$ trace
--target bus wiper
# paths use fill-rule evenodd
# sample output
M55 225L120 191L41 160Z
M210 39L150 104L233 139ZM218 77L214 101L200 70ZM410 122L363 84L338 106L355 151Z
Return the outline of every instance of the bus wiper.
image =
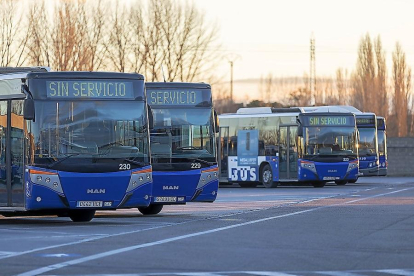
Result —
M203 149L200 147L188 146L184 146L182 147L178 147L177 150L199 150Z
M65 157L54 162L48 165L48 168L51 168L58 164L59 164L64 161L74 156L78 156L80 154L78 153L74 153L76 154L72 154L65 156Z
M209 165L210 166L215 165L215 163L207 161L202 159L189 157L178 157L176 158L181 158L189 160L195 162L197 162Z
M128 159L124 159L125 162L128 162L132 164L138 165L142 167L149 165L150 164L134 160Z

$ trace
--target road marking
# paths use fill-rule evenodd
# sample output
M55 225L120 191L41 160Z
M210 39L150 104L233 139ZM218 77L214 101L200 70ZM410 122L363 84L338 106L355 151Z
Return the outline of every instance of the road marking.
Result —
M248 272L243 272L246 274L258 275L263 276L294 276L297 274L290 274L282 272L278 272L262 271L250 271Z
M3 256L0 255L0 260L4 259L23 255L37 252L45 250L54 249L61 247L75 245L87 242L94 241L102 239L125 235L132 234L145 231L152 230L184 224L188 223L195 222L202 220L208 220L217 219L254 212L263 210L267 210L275 207L293 205L291 204L305 203L322 199L332 198L338 195L331 195L326 197L314 198L308 200L297 202L290 202L279 205L275 205L271 207L259 208L255 208L247 210L242 210L226 214L218 215L212 215L206 218L199 218L182 222L176 223L159 223L163 225L160 225L156 226L148 228L138 230L130 231L123 232L115 234L99 234L100 236L85 239L73 242L66 243L55 245L43 247L25 251L19 252L12 252L11 254ZM81 227L87 227L85 226L78 226ZM24 228L21 229L24 230Z
M414 276L414 272L412 271L397 269L390 269L386 270L378 270L378 272L392 274L392 275L407 276Z
M344 271L325 271L321 272L317 272L317 273L325 275L334 276L361 276L364 274L357 274L352 272Z
M317 274L324 275L338 275L342 276L369 275L381 273L385 275L387 274L394 275L409 276L413 275L413 271L408 270L392 269L386 269L384 270L363 270L341 271L295 271L291 272L289 271L285 272L269 271L230 271L208 272L172 272L148 273L126 274L81 274L84 276L169 276L173 275L178 276L216 276L247 275L274 276L286 276L313 275ZM65 275L68 276L78 276L76 273L71 275ZM59 276L57 275L44 275L47 276Z
M321 206L314 208L281 215L269 217L251 221L231 225L193 233L160 240L117 249L104 252L68 261L47 266L35 269L18 275L19 276L32 276L74 265L107 257L114 255L139 249L151 247L181 240L200 236L214 233L236 228L273 220L308 213L327 208L344 205L374 198L414 189L414 188L406 188L399 190L390 192L353 200L341 203L329 205Z

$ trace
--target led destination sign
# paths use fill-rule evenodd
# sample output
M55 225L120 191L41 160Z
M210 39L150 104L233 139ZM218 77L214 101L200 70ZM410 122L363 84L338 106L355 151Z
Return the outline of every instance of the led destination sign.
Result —
M134 99L133 82L121 81L117 81L85 80L83 81L46 81L47 98L81 98L102 99L106 98L111 99Z
M312 126L338 126L351 125L351 127L354 123L352 119L352 117L338 116L309 116L304 118L308 119L307 120L307 125Z
M356 118L357 125L362 124L366 124L364 125L369 124L374 125L375 123L375 119L373 118Z
M203 99L202 91L192 90L163 90L161 91L150 91L147 93L148 99L150 105L197 105L208 99ZM210 99L207 100L210 102Z

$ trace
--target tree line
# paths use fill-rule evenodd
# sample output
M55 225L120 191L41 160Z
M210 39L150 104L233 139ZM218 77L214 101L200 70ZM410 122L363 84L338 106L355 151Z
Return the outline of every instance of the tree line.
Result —
M44 0L30 1L27 7L22 7L28 3L20 0L0 0L0 66L47 66L56 71L100 71L137 72L143 74L148 81L159 81L164 79L168 81L197 81L209 78L218 58L217 43L218 26L207 21L204 14L192 3L185 3L175 0L150 0L144 3L138 0L127 2L104 0L93 1L79 0L68 1L62 0L54 1L51 8Z
M350 72L341 68L337 69L334 77L318 77L316 82L315 105L351 105L362 111L375 113L380 116L384 116L387 120L387 132L389 136L398 137L414 136L414 99L411 93L411 85L412 75L411 68L407 63L406 54L398 41L392 53L392 60L391 71L387 71L386 54L380 36L372 38L368 33L361 38L359 43L357 60L354 70ZM308 75L304 74L302 81L297 81L295 87L277 104L285 106L309 106L311 102L311 95ZM262 101L256 101L248 104L258 106L271 106L275 104L268 101L269 97L281 89L280 80L269 75L261 79L259 90L264 90Z

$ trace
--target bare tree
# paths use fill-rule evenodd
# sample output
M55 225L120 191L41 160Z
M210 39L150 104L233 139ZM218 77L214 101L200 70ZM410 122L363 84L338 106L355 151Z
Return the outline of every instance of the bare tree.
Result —
M28 41L27 52L28 62L32 65L38 65L51 66L51 57L52 45L50 44L51 38L51 30L46 7L44 1L35 1L31 3L28 14L29 22L30 22L29 27L27 39Z
M348 103L349 97L348 93L347 76L347 71L342 68L338 68L336 72L336 88L338 96L338 103L344 105L346 105Z
M130 27L131 43L132 48L131 51L131 56L130 60L131 64L131 70L134 72L141 72L145 66L146 50L143 43L144 35L144 22L143 13L140 5L134 5L131 9L129 21L131 28Z
M362 90L358 91L363 95L358 95L362 102L360 106L362 110L366 111L369 109L376 110L374 98L375 98L375 63L373 46L369 34L365 34L367 35L361 39L358 52L358 57L356 75L357 79L360 83Z
M129 55L132 47L131 46L130 23L129 19L131 18L125 6L120 4L119 0L117 0L115 6L113 14L110 20L109 27L109 31L107 35L107 39L105 42L105 48L107 53L107 57L113 68L117 71L122 72L126 72L128 69Z
M386 63L385 52L382 47L382 43L379 35L375 40L374 43L376 62L376 67L377 65L376 71L375 94L375 100L376 102L374 112L383 116L387 116L389 111L388 109L389 105L388 102L387 79L387 72Z
M27 43L27 41L22 34L27 33L27 27L24 23L24 18L21 14L17 12L22 4L20 1L12 0L0 0L0 66L21 66L25 62L24 58L24 54Z
M407 65L406 61L406 57L401 47L400 43L397 42L394 52L392 54L393 64L392 75L394 87L394 106L393 111L395 115L396 121L395 123L398 125L397 132L397 137L403 137L407 136L407 117L409 110L408 104L409 100L409 95L411 88L411 68Z
M167 81L194 81L198 79L204 80L210 77L207 75L216 64L218 51L214 45L217 39L218 30L216 25L212 25L206 22L204 14L201 13L193 3L180 4L182 3L172 0L151 0L148 8L145 32L143 39L145 58L145 64L147 79L152 80L158 79L161 69L162 64L165 65Z

